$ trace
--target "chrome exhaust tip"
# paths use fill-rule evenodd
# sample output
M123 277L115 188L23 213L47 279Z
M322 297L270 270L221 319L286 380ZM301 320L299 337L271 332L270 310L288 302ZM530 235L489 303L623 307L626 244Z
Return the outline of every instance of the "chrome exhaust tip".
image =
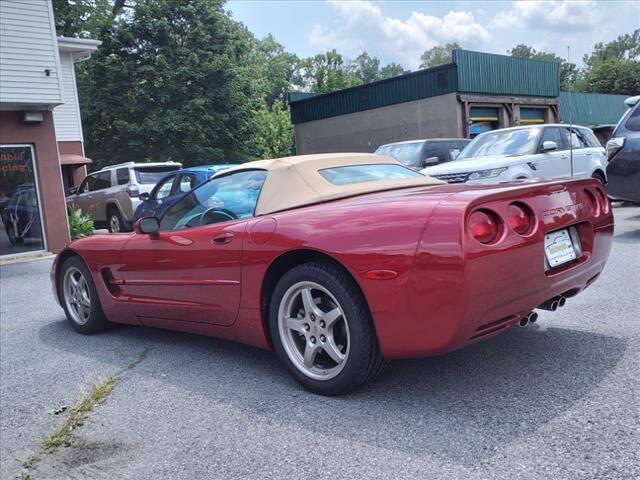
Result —
M529 322L529 318L530 317L526 316L521 319L520 318L519 325L521 327L525 327Z
M535 312L531 312L528 316L528 321L533 324L534 323L536 322L538 318L538 314Z
M559 306L560 302L561 296L557 296L550 299L544 302L537 307L538 308L543 310L552 311L556 311Z
M566 303L566 297L562 296L560 296L558 300L558 305L559 307L563 307Z

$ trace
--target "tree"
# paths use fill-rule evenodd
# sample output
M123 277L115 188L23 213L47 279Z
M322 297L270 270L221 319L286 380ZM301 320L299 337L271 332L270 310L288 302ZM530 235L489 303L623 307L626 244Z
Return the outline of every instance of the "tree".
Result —
M595 45L592 53L583 57L583 61L588 68L592 68L601 63L611 60L631 60L640 61L640 29L636 29L633 33L619 36L617 39L605 44L601 42Z
M640 61L619 59L609 59L604 61L600 61L593 67L588 72L585 76L584 83L584 91L591 92L630 95L634 95L640 93Z
M296 55L285 51L284 47L270 34L262 40L253 40L252 45L252 50L250 62L252 71L252 76L256 82L256 86L260 91L260 96L266 99L266 103L269 108L278 100L285 101L287 92L291 90L294 85L300 83L298 72L299 60Z
M53 0L53 5L57 34L61 36L86 38L91 37L95 38L99 37L104 29L110 27L113 23L125 9L134 4L135 0L128 0L128 4L123 0Z
M256 156L259 158L278 158L290 155L293 144L293 129L289 113L287 108L282 100L276 99L270 109L265 101L255 113L257 129L254 139L254 143L256 148Z
M361 84L371 83L372 82L381 79L380 64L380 60L376 57L371 57L367 52L363 51L350 63L355 76Z
M411 72L409 70L405 70L401 65L392 62L383 67L380 71L380 75L382 79L390 78L396 76L406 74Z
M425 51L421 56L421 61L420 68L423 69L445 64L452 62L452 50L461 48L459 44L455 42L451 43L448 43L444 45L439 45Z
M580 79L580 72L576 65L577 64L567 62L562 58L553 53L541 51L538 51L534 48L525 44L519 44L507 52L512 56L559 63L560 88L563 90L567 90L570 88L574 88L574 84Z
M254 112L259 101L248 60L252 37L241 24L233 21L223 12L221 0L202 1L198 0L138 0L132 12L118 20L111 34L102 36L103 43L78 78L88 156L93 158L97 167L114 161L177 160L187 165L246 160L254 154L251 140L255 132Z
M315 93L325 93L358 85L360 81L355 75L353 71L345 62L342 56L334 48L333 50L304 59L300 63L302 79L306 88Z

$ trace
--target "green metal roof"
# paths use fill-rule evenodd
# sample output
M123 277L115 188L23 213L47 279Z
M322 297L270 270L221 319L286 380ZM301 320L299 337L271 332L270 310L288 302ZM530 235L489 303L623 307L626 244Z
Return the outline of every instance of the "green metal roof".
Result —
M594 93L560 92L560 115L563 123L569 123L570 119L570 108L571 110L571 121L576 124L590 126L605 124L616 124L627 109L624 100L629 97L625 95L617 95Z
M469 93L481 93L497 95L515 95L549 97L557 97L559 93L559 63L553 62L464 50L453 50L453 62L458 66L458 91Z
M422 70L359 86L295 100L290 97L290 103L292 118L294 124L347 114L440 95L456 91L457 81L456 67L453 63L426 70Z
M454 50L452 63L330 93L317 95L300 92L291 93L289 99L293 124L295 124L352 113L454 92L477 93L483 94L557 97L559 93L559 67L557 63L462 50Z

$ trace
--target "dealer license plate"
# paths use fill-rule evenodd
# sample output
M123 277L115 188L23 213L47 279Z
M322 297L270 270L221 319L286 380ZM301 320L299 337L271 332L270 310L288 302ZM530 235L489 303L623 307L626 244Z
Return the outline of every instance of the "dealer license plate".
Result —
M545 252L548 263L552 268L574 260L577 258L575 250L568 229L564 229L545 234Z

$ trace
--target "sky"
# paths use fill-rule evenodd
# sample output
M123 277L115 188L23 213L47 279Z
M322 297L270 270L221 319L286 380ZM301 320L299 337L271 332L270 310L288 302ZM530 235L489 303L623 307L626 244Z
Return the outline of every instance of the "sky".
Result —
M301 57L306 57L334 48L351 59L364 50L381 59L383 63L396 62L409 69L417 69L422 52L436 45L455 41L467 49L506 54L508 49L520 43L567 58L567 47L570 47L570 62L581 64L583 55L592 51L594 43L609 41L640 27L640 0L600 1L595 0L547 1L442 1L294 0L231 0L225 5L235 19L241 21L260 39L271 33L289 51Z

